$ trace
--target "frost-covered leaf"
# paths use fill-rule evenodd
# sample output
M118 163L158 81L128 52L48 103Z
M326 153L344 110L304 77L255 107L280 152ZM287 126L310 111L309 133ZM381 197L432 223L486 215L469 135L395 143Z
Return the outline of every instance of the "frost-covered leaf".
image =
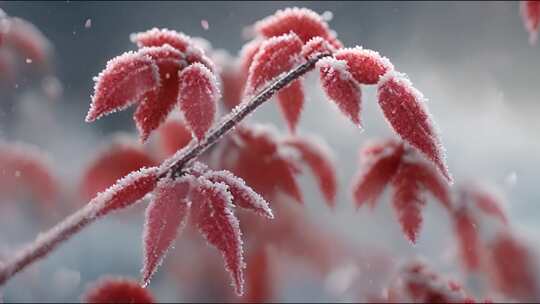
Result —
M192 43L191 38L183 33L177 32L173 30L153 28L144 32L134 33L130 35L130 40L134 43L136 43L138 47L159 47L167 44L171 46L181 52L185 54Z
M465 268L470 271L477 270L480 265L480 243L477 224L475 220L469 215L467 207L454 212L453 217L454 225L454 229L458 239L458 243L460 252Z
M319 54L331 54L335 52L335 48L327 41L321 37L317 36L312 38L304 44L301 53L303 58L309 59L318 55Z
M191 204L188 197L191 181L191 177L182 177L175 180L171 180L167 178L162 179L157 185L154 191L154 198L146 209L144 230L143 233L144 255L144 265L142 271L142 277L143 286L148 285L150 279L164 259L165 255L184 226L186 222Z
M96 216L102 216L112 211L127 207L141 200L144 196L155 188L158 178L159 169L155 166L150 168L143 168L137 171L135 171L120 179L113 185L102 192L98 193L96 197L89 202L95 210Z
M324 196L326 201L330 207L334 207L337 188L337 180L333 162L327 146L323 146L322 143L299 137L295 137L285 141L286 145L293 147L298 151L303 162L308 165L316 178L320 189Z
M304 92L302 82L301 80L296 80L288 86L280 90L277 94L277 96L282 115L284 116L288 127L290 132L294 133L298 124L301 112L303 108L304 100Z
M197 179L198 186L192 191L191 198L195 208L194 211L195 221L199 229L208 242L219 250L222 254L225 261L226 269L230 272L234 287L237 294L242 296L244 282L243 271L245 264L243 260L243 255L241 233L238 220L233 213L232 196L227 190L227 186L222 183L214 183L203 177Z
M213 53L212 58L218 68L220 80L223 104L228 111L235 107L242 101L242 97L245 79L245 75L243 75L239 58L234 58L226 51L221 50Z
M383 75L389 71L393 70L393 66L388 59L379 55L379 53L372 50L364 49L360 47L356 47L354 48L346 48L338 50L335 54L335 59L346 61L348 68L348 70L358 83L371 85L376 84Z
M529 34L529 40L530 44L535 44L537 40L538 34L540 27L540 1L520 1L520 11L523 21L525 28Z
M248 75L250 67L256 54L258 53L262 44L264 40L262 39L254 39L245 44L240 51L239 57L240 63L240 67L243 74L245 74L246 80Z
M400 224L405 235L412 243L416 243L418 235L422 222L421 210L425 204L425 199L422 195L420 185L414 177L416 173L414 167L407 164L401 164L395 176L392 181L394 192L392 198L393 206L398 218Z
M108 144L99 150L84 172L79 188L82 197L86 199L91 199L95 194L104 190L110 186L120 178L143 167L148 167L156 165L156 161L135 142L123 137L115 137L110 144Z
M105 276L101 278L90 286L86 291L82 297L82 301L85 303L154 303L156 302L150 291L142 287L134 280L125 278Z
M278 36L292 32L299 36L303 43L307 42L312 38L318 36L323 38L331 43L334 47L338 48L342 47L341 43L336 39L334 32L329 29L328 25L318 13L306 8L298 8L287 8L283 10L278 10L275 14L258 21L254 26L255 32L267 38Z
M422 189L429 191L445 208L449 209L452 207L451 202L449 190L447 184L440 178L435 169L431 164L421 161L412 163L407 163L407 165L414 174L415 175L410 177L413 178L424 188Z
M149 57L154 61L158 68L161 84L156 90L151 90L143 96L133 116L143 142L147 140L151 132L158 128L164 121L173 108L177 100L179 87L178 78L178 73L186 64L184 60L184 55L172 47L167 44L159 47L147 47L143 48L138 52Z
M415 89L405 75L393 72L389 72L380 79L378 86L378 101L388 122L399 136L421 152L430 160L434 163L444 177L451 183L452 180L445 162L445 157L441 143L431 118L424 104L424 97L419 91Z
M508 297L525 302L537 302L539 295L538 279L535 271L537 265L534 256L528 247L519 239L508 233L501 233L489 247L490 259L490 278L498 289L501 292Z
M494 217L501 221L504 224L508 224L508 220L505 212L503 211L501 202L499 200L496 196L484 190L477 189L476 191L472 191L472 196L476 203L476 206L487 215Z
M243 302L248 303L262 303L271 301L273 297L273 283L271 275L271 267L269 259L269 253L265 246L260 246L257 248L250 251L247 263L249 266L246 271L246 293L243 298Z
M263 42L255 56L250 67L245 91L245 95L251 95L255 94L263 87L280 75L289 71L298 64L302 47L302 41L294 33L290 33L268 39Z
M198 62L204 65L209 69L213 71L214 70L213 63L205 55L203 50L198 46L192 38L182 33L164 28L164 29L153 28L147 31L138 33L134 33L130 35L131 41L141 47L159 47L167 44L178 50L184 55L187 62L189 64Z
M231 109L237 105L242 102L242 98L244 97L246 83L249 74L249 70L255 56L258 52L261 45L264 39L254 39L245 44L240 51L238 57L238 64L236 74L235 76L229 79L234 79L235 85L232 86L234 90L238 96L238 100L235 101L234 104L228 105ZM229 102L225 100L225 91L224 93L224 102L229 103ZM225 87L227 79L223 79Z
M248 186L241 178L235 176L230 172L225 170L221 171L210 171L204 175L206 178L215 183L223 183L228 186L228 191L232 194L234 205L246 209L251 210L260 215L272 219L274 216L265 199Z
M138 47L162 46L167 44L178 50L184 55L187 62L189 64L197 62L202 64L212 71L215 70L214 65L210 59L204 54L204 50L199 47L194 39L182 33L164 28L164 29L153 28L145 32L135 33L130 35L131 42L135 43Z
M162 124L163 125L159 128L160 138L160 143L161 149L165 155L167 157L171 156L179 150L183 148L189 144L192 139L192 135L188 128L185 126L184 122L178 119L171 119Z
M268 198L274 196L278 190L283 192L293 198L298 202L302 202L302 196L298 185L295 179L295 175L299 172L298 167L294 164L292 159L286 157L278 153L278 141L270 129L266 128L260 126L248 128L244 126L236 129L233 145L238 156L233 164L227 164L227 168L236 175L241 177L257 192Z
M220 94L216 78L210 70L200 63L194 63L180 72L179 79L179 91L178 102L187 124L195 136L198 140L202 140L213 123L216 112L216 106L217 102L220 98Z
M402 144L394 141L388 141L377 143L364 147L361 152L361 169L353 182L353 195L357 208L361 207L364 203L368 202L371 207L374 207L377 200L397 171L404 151Z
M37 200L45 205L50 206L60 195L60 186L56 177L53 172L50 161L44 153L36 147L27 144L0 142L0 200L9 199L14 199L29 196Z
M317 62L317 66L320 72L320 77L322 86L326 94L351 121L356 125L360 126L361 94L361 89L347 69L347 62L328 57L322 59Z
M158 68L154 61L148 56L140 53L128 52L110 60L107 64L106 68L95 78L96 83L94 89L94 94L90 108L86 118L86 122L91 122L103 116L125 108L134 103L138 102L148 92L159 88L160 82Z

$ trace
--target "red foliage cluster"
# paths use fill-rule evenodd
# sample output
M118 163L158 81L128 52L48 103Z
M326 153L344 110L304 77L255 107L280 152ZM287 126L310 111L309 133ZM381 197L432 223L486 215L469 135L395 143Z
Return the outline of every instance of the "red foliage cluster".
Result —
M96 79L95 93L86 121L92 121L102 116L138 103L134 117L143 141L163 123L177 101L185 121L171 120L162 126L161 149L168 156L191 141L190 131L200 141L214 122L216 102L220 97L213 71L220 71L227 105L239 104L241 98L255 95L278 77L321 52L328 56L317 63L323 89L340 110L356 124L360 125L361 85L378 85L380 105L390 124L401 137L433 162L445 177L450 180L438 138L420 94L403 75L394 72L392 64L376 52L358 47L346 50L321 16L310 10L294 8L281 11L256 23L253 28L256 37L242 49L239 65L235 67L225 65L216 69L195 40L177 32L155 29L132 35L132 40L141 48L136 52L128 52L109 61L106 68ZM279 139L265 128L241 126L214 151L215 167L224 168L245 179L255 191L251 190L242 180L225 171L218 173L199 164L185 169L180 175L163 172L167 164L158 169L145 169L122 180L94 199L100 214L134 203L157 185L154 199L148 208L145 229L145 266L142 280L148 281L191 212L195 224L208 241L223 253L226 266L231 273L238 293L242 292L244 266L238 222L231 209L232 203L266 216L271 215L266 203L256 192L273 201L280 192L299 202L304 201L295 177L304 164L311 169L328 204L333 207L337 188L334 168L328 152L314 141L296 136ZM405 161L405 150L400 143L395 168L381 179L392 182L395 192L394 205L407 236L414 242L421 221L419 210L423 204L418 183L429 190L447 206L448 200L444 185L426 163ZM84 183L88 194L99 191L124 172L156 164L131 150L133 157L117 161L110 152L100 157L89 171ZM303 79L297 79L276 93L290 131L295 132L304 102ZM368 186L359 185L359 194L366 186L368 192L379 191L371 189L370 183L382 189L385 182L368 180ZM127 166L104 173L110 161ZM91 181L99 178L100 186ZM128 200L121 204L122 197Z
M274 217L265 200L245 184L243 180L226 171L214 171L209 169L201 163L196 163L194 167L190 168L185 175L178 179L165 178L160 181L155 190L155 196L147 209L144 236L145 260L143 272L143 280L146 285L180 230L188 215L191 211L194 223L209 243L216 247L223 255L227 269L231 274L237 293L241 295L243 291L243 270L244 266L241 235L239 224L233 212L233 203L239 207L251 210L258 214L270 218Z
M471 272L475 271L485 274L491 283L494 290L509 298L524 301L537 300L540 294L538 287L539 282L536 273L537 266L534 255L524 242L513 233L499 198L479 185L474 183L467 186L463 186L458 189L458 200L453 206L451 214L454 224L454 229L457 237L463 263L467 271Z
M251 186L269 200L273 201L278 193L284 193L298 202L303 202L303 198L295 177L300 172L303 165L307 165L316 178L320 189L329 205L333 206L337 188L337 183L333 164L327 148L323 144L312 139L295 136L291 136L280 139L273 129L263 125L248 126L244 125L237 128L230 138L225 139L217 153L218 167L225 168L248 181Z
M456 202L452 205L451 215L454 225L454 230L457 236L462 259L465 267L468 271L474 271L479 270L482 266L482 258L485 254L485 239L480 235L493 228L482 225L486 218L495 220L503 228L498 230L508 229L508 221L504 213L499 199L486 190L482 189L479 185L473 184L472 185L460 187L458 193Z
M177 102L192 133L199 140L203 138L214 121L216 103L220 96L213 70L213 65L191 38L181 33L165 29L153 29L142 33L132 34L131 39L141 48L136 52L128 52L109 61L106 68L96 79L95 91L90 109L86 118L86 122L91 122L103 116L125 108L135 103L139 104L135 113L134 118L142 141L146 141L153 130L157 129L164 121Z
M540 296L539 283L539 278L536 276L538 267L534 256L528 247L519 239L507 232L501 232L489 246L488 244L489 262L488 273L491 274L490 278L498 290L505 295L510 298L528 302L538 300Z
M446 166L442 147L436 130L424 103L424 98L420 92L414 88L405 75L394 71L394 67L387 58L381 56L377 52L359 47L351 48L344 48L326 22L314 12L308 9L293 8L280 11L273 15L258 22L254 25L255 38L244 46L241 52L238 67L226 67L222 73L224 94L231 98L241 98L237 100L226 100L227 105L239 104L243 97L254 95L263 87L298 64L317 54L325 53L333 56L322 59L317 63L321 84L326 94L353 123L360 126L361 98L361 85L377 85L379 103L388 122L400 137L422 153L435 164L447 180L452 181ZM291 132L295 132L304 103L303 81L299 78L277 93L279 105ZM243 89L243 93L238 92Z
M404 75L396 71L388 59L373 51L359 47L345 48L323 18L311 10L294 8L279 11L252 26L253 39L243 47L236 63L219 62L218 67L204 54L211 48L202 46L201 41L167 29L153 29L130 36L139 48L110 60L105 69L96 79L95 92L86 120L90 121L137 103L134 119L143 143L155 129L160 133L159 149L162 156L171 157L160 165L156 157L136 143L117 139L98 153L85 172L80 185L80 194L86 198L96 197L87 206L94 218L134 204L147 196L152 199L146 209L143 240L144 259L141 279L146 286L183 228L188 224L221 253L237 294L241 295L246 288L248 300L268 300L274 296L269 252L277 247L287 254L301 257L322 272L328 272L332 262L345 246L339 245L298 212L297 206L277 203L286 198L302 203L304 199L296 177L307 167L313 173L319 188L329 207L334 207L338 185L331 153L316 140L298 135L297 129L305 98L304 81L300 74L280 91L269 92L276 95L290 134L282 138L269 128L258 125L240 125L233 113L229 116L235 127L234 131L214 145L218 138L207 137L208 144L185 163L179 162L177 151L188 146L196 148L207 135L217 115L216 104L221 97L216 74L220 75L225 105L231 108L255 96L300 64L310 64L316 68L323 91L342 113L357 126L362 126L362 87L376 84L378 103L387 121L401 139L372 143L361 150L361 169L353 183L353 198L358 208L366 204L373 208L386 188L390 188L393 207L404 234L413 243L417 241L422 222L422 211L428 193L441 203L451 217L463 264L467 271L488 274L494 290L509 298L521 300L538 300L539 292L532 252L511 231L508 219L498 199L475 185L458 188L452 197L447 182L452 182L437 131L425 106L423 96ZM50 202L58 197L58 186L42 159L30 150L8 145L0 145L0 198L22 195L21 184L41 201ZM425 302L471 302L458 284L441 278L422 264L417 262L404 266L390 288L387 300ZM47 44L32 26L18 19L0 16L0 67L2 62L1 47L21 49L28 58L37 62L46 62ZM109 280L86 294L87 301L152 301L152 297L127 281ZM525 25L534 42L540 23L540 6L538 1L523 1L521 7ZM235 208L251 211L266 218L278 217L273 224L257 222ZM253 265L245 274L250 281L244 289L244 246L251 249L246 259ZM176 104L183 119L167 119ZM192 159L201 156L209 163L209 167ZM322 54L326 56L315 63L309 60ZM486 225L486 219L496 223L496 229ZM204 266L207 271L216 272L213 264ZM237 215L242 221L243 237ZM272 201L273 212L266 201ZM485 235L495 230L491 238Z
M425 203L423 192L430 192L446 208L450 208L450 196L445 182L439 178L437 173L430 164L419 158L416 151L407 147L403 143L392 140L377 142L363 148L361 152L361 160L362 168L353 183L353 196L358 208L368 202L372 208L387 186L391 186L393 190L392 198L393 206L406 237L412 242L416 242L422 221L421 210Z

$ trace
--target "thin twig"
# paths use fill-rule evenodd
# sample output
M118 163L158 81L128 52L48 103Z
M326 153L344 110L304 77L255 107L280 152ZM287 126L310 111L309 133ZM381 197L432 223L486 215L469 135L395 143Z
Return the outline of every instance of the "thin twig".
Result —
M198 142L192 141L188 147L180 151L169 159L163 162L169 166L163 166L159 179L168 175L179 176L186 165L198 157L208 148L218 142L221 137L232 129L249 114L269 99L277 92L312 69L319 60L331 54L320 54L313 57L284 75L263 90L257 95L225 117L217 127L213 128L203 140ZM33 242L28 245L3 264L0 263L0 285L3 285L16 274L53 251L61 244L90 224L96 221L101 216L96 216L95 209L91 204L87 204L44 233L40 233Z

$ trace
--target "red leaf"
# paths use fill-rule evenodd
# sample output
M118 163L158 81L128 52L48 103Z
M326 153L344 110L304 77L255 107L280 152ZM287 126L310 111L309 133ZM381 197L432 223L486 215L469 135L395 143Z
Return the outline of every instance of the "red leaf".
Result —
M156 166L151 168L143 168L138 171L134 171L116 182L116 183L104 191L100 193L93 199L89 203L95 208L96 216L102 216L112 211L127 207L141 200L144 196L155 188L158 178L159 169Z
M143 281L143 287L149 283L151 277L162 262L166 253L169 249L178 235L185 225L191 204L188 198L191 180L189 177L183 177L176 180L164 179L159 182L154 192L155 197L148 206L146 212L143 236L144 252L144 266L142 271Z
M329 206L334 208L337 186L336 175L328 147L313 140L309 140L297 137L285 141L285 144L292 146L300 153L301 158L310 168L317 180L319 187L323 194Z
M139 53L127 52L120 56L114 58L107 63L106 69L99 74L95 79L96 83L94 89L95 94L92 98L91 106L86 118L86 122L91 122L103 116L125 108L132 104L138 102L147 92L158 89L160 82L158 68L152 59L148 56Z
M520 1L520 11L525 29L529 32L529 40L530 44L535 44L537 39L538 33L540 26L540 1Z
M356 125L361 126L360 118L361 98L361 91L359 86L355 81L351 74L347 70L347 66L346 62L326 57L317 62L317 66L320 71L320 77L323 88L326 94L351 121Z
M480 265L479 237L477 229L477 225L473 218L467 212L468 208L464 208L455 212L453 217L454 219L454 228L459 241L459 246L464 264L467 270L472 271L478 269Z
M51 167L49 161L44 153L35 147L23 144L18 144L0 143L0 199L14 199L30 195L34 198L45 204L50 206L60 196L60 187L56 178L52 173Z
M256 249L249 255L248 262L249 267L247 268L246 275L247 289L245 297L243 298L243 302L250 303L258 303L269 302L272 298L273 293L272 286L272 280L270 272L271 271L269 263L268 251L264 246Z
M240 98L234 106L242 102L242 98L244 97L246 81L247 81L250 67L253 61L254 57L258 52L263 41L262 39L254 39L244 45L240 51L239 58L239 63L237 81L239 93Z
M407 142L424 154L427 158L433 162L446 179L450 182L452 181L446 165L442 146L439 139L430 116L424 104L424 98L420 92L414 88L408 79L402 74L391 72L385 75L379 82L378 95L379 103L387 120L398 135Z
M504 224L508 224L508 220L505 213L501 207L501 204L496 197L484 191L473 191L472 194L476 202L477 207L484 212L489 215L497 218Z
M414 176L415 180L419 183L435 197L438 201L442 203L445 208L449 209L452 207L451 202L449 190L447 186L444 181L440 179L436 171L431 166L424 162L413 163L409 163L406 165L410 167L411 172L414 171Z
M277 96L279 103L281 111L285 118L289 129L291 133L294 133L298 124L301 112L303 108L304 100L304 95L303 86L301 80L296 80L288 86L278 91Z
M335 53L335 58L339 60L343 60L347 62L348 70L358 83L371 85L376 84L383 75L388 71L393 70L393 66L387 58L380 56L378 52L361 48L361 47L341 49Z
M278 144L274 135L270 130L260 126L248 128L246 127L237 128L235 135L236 145L238 156L234 164L228 166L232 172L241 177L257 192L266 197L270 197L276 194L276 190L280 190L293 198L298 202L302 202L302 195L294 177L299 171L291 159L285 157L278 153Z
M144 32L134 33L130 35L130 40L134 43L136 43L138 47L159 47L168 44L182 53L186 53L188 49L192 44L191 38L185 34L177 32L173 30L153 28Z
M241 178L235 176L228 171L222 170L224 171L210 171L204 175L206 178L215 183L223 183L227 185L229 191L232 195L234 204L239 207L246 209L251 210L260 215L271 219L274 218L272 211L262 196L261 196L248 186L245 183Z
M219 61L217 65L221 67L220 73L222 98L223 103L227 110L233 109L235 107L242 101L242 97L245 79L245 75L242 74L241 68L238 60L233 59L230 55L219 56L217 60L214 55L214 61Z
M393 205L405 236L413 243L415 243L421 226L422 220L421 209L425 204L425 199L422 197L420 185L414 176L416 175L416 168L406 163L402 163L392 181L394 191L392 199L393 201Z
M220 98L220 94L215 76L203 65L199 63L194 63L179 73L179 83L180 83L178 100L181 110L184 115L187 124L197 139L202 140L213 123L216 111L216 103Z
M103 191L120 178L143 167L148 167L156 165L156 162L139 146L134 142L122 137L118 137L113 139L112 143L103 148L90 163L83 176L80 186L80 192L83 198L88 199L92 198L99 192Z
M337 40L334 33L329 28L327 23L322 19L320 15L309 9L305 8L287 8L283 10L278 10L275 14L257 22L254 26L256 32L261 35L267 38L278 36L292 32L299 36L304 44L314 37L319 36L330 42L334 47L338 48L342 47L341 43Z
M247 80L247 75L249 72L250 67L253 61L255 56L259 51L262 44L264 40L260 39L254 39L244 45L240 51L240 67L242 71L243 74L245 74Z
M377 200L380 196L386 186L397 172L404 150L402 144L392 141L385 141L387 142L378 143L367 146L361 150L361 163L363 168L357 175L353 184L353 195L358 209L366 202L373 208Z
M287 72L297 64L299 63L299 57L302 47L302 41L293 33L271 38L263 42L255 56L249 70L249 75L247 81L245 95L251 95L255 94L263 87L280 75Z
M212 62L204 55L204 51L193 43L192 38L184 34L173 30L153 28L145 32L136 33L130 34L130 40L134 43L136 43L138 47L159 47L168 44L185 55L186 60L189 64L197 62L202 64L212 71L214 70Z
M7 17L2 19L0 26L3 33L3 39L6 45L8 45L14 48L16 52L38 64L45 65L47 64L52 51L52 47L50 43L40 30L28 21L15 17Z
M165 155L167 157L171 156L179 150L183 148L189 144L192 139L191 133L182 121L177 119L170 119L163 124L159 129L160 135L160 139L161 149Z
M303 199L302 194L298 185L295 179L294 174L297 170L289 161L283 160L275 160L272 165L272 175L277 177L279 179L274 180L274 184L286 194L290 196L299 203L303 203Z
M319 54L331 54L335 52L335 48L327 41L321 37L317 36L312 38L304 44L303 48L301 53L303 58L308 59L313 57Z
M243 273L245 266L243 259L243 255L241 233L238 221L232 211L232 197L225 184L218 183L214 183L202 177L197 179L198 185L193 191L191 197L194 204L196 204L196 222L199 229L208 242L219 250L222 254L225 261L226 269L230 272L237 295L242 295L244 282Z
M491 272L489 277L493 280L499 290L507 296L523 302L537 301L539 293L537 278L534 271L536 268L535 262L528 248L519 240L509 234L500 234L495 241L490 247L491 259Z
M115 277L103 277L86 291L82 298L85 303L155 303L155 300L152 294L146 289L140 286L137 282L130 279Z
M178 80L178 72L186 65L183 54L168 45L164 45L160 47L154 47L142 48L139 52L153 59L158 68L161 81L161 85L158 89L150 91L144 95L134 114L134 119L143 142L147 140L151 132L159 127L165 120L167 116L173 108L178 96L178 91L179 87Z

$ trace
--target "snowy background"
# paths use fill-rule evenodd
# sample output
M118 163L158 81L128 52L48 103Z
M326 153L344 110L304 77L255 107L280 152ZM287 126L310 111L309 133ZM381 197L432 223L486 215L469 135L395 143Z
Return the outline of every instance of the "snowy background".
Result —
M489 184L504 195L510 221L516 230L528 240L531 247L540 249L539 228L540 118L540 46L529 45L516 2L409 2L356 3L352 2L209 2L199 3L181 2L0 2L0 7L10 15L21 17L35 24L54 44L56 72L64 87L64 98L52 103L13 88L14 106L0 114L5 129L0 131L0 138L36 144L47 151L66 185L76 185L84 166L107 136L119 131L135 132L130 110L110 116L90 125L84 122L94 84L92 78L103 69L108 59L134 47L129 40L129 34L155 27L165 27L208 39L215 48L223 48L235 55L245 42L242 36L243 28L281 8L296 6L308 7L320 13L332 12L331 26L345 45L374 49L390 59L398 70L407 73L414 84L429 99L428 106L441 132L451 172L458 184L476 180ZM312 218L360 248L377 249L399 258L423 256L436 268L451 276L465 280L455 256L455 243L446 215L439 205L430 201L425 211L425 221L417 246L412 246L403 238L387 198L372 212L364 208L356 212L348 189L358 165L358 149L369 139L393 136L376 103L374 88L364 91L363 132L354 127L326 100L312 75L308 98L300 123L300 133L321 135L333 150L338 169L339 185L338 206L334 213L326 208L311 176L301 177L307 212ZM105 273L138 277L141 257L140 237L142 214L136 214L135 218L127 221L120 216L113 216L92 226L47 258L21 274L2 289L6 301L76 301L87 284ZM35 234L51 224L40 223L32 212L26 210L15 217L0 217L0 247L6 251L32 239ZM288 285L280 294L279 300L323 301L336 298L307 278L292 276ZM175 284L159 274L150 287L161 301L186 299L175 291ZM251 117L251 121L274 123L285 133L285 126L275 104L267 104ZM83 202L67 202L55 216L58 221ZM201 27L201 20L208 20L209 29ZM84 27L89 18L92 26Z

